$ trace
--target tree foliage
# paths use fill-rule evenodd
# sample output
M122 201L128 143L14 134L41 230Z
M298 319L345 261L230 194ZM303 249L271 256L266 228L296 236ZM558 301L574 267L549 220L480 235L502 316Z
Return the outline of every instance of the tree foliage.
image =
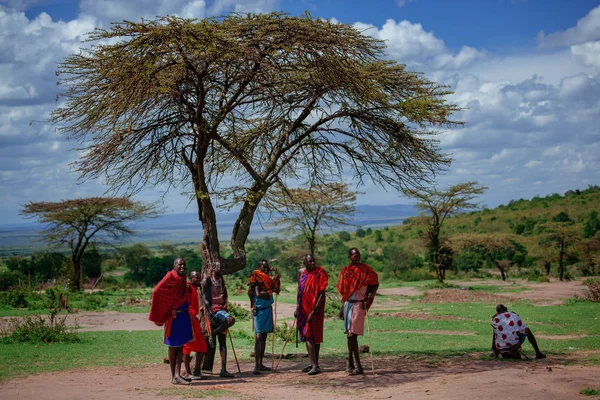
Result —
M71 251L71 260L73 264L75 281L73 283L73 290L81 290L82 273L81 260L89 244L93 242L100 244L118 241L134 232L127 225L131 222L143 218L155 216L159 210L153 205L133 201L127 198L92 197L79 199L65 200L58 202L33 202L26 204L20 214L32 217L47 225L43 232L48 243L55 246L68 246Z
M500 271L503 282L506 279L508 270L513 264L513 259L515 254L524 252L524 247L517 242L514 235L495 233L497 234L465 234L453 236L447 241L447 245L457 254L462 250L466 249L470 251L478 252L481 256L490 261Z
M256 15L233 14L219 19L192 20L169 16L150 21L116 23L108 30L98 29L88 36L94 46L66 58L59 66L64 101L50 117L68 137L81 143L82 154L75 168L85 179L106 178L115 190L132 194L149 184L165 187L191 187L190 198L196 202L203 229L202 256L205 266L220 257L215 208L217 198L223 206L240 208L231 236L232 258L224 261L226 274L245 268L245 244L254 215L268 190L277 183L287 187L289 181L307 180L318 184L351 172L359 183L365 180L399 189L421 185L431 174L448 165L450 159L439 151L433 127L457 124L449 118L458 108L445 100L449 90L384 58L384 43L361 33L351 26L305 16L293 17L278 13Z
M280 231L284 233L295 233L299 231L306 241L308 253L315 254L315 248L317 240L317 234L345 225L350 225L355 212L355 204L357 192L349 190L348 184L334 184L312 186L307 189L301 188L273 190L268 197L270 206L280 214L275 221L276 226L280 226Z
M485 191L488 187L481 186L476 182L472 181L452 186L445 190L440 190L436 187L417 189L410 189L406 192L408 196L417 200L416 208L421 211L419 218L412 219L412 223L425 225L426 236L431 249L433 263L436 268L438 281L443 282L445 275L445 267L447 263L443 262L440 250L442 246L441 228L446 218L459 213L474 209L478 207L478 203L473 202L474 199Z

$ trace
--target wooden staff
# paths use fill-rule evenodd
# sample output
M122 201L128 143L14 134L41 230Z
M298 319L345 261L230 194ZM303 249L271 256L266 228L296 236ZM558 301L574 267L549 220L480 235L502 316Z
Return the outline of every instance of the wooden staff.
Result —
M368 338L369 348L369 352L371 356L372 370L373 377L375 374L374 369L373 350L371 344L370 326L368 316L368 310L366 310L365 318L367 323Z
M296 319L294 319L294 321L292 325L292 329L289 334L284 344L276 366L275 367L274 371L276 371L278 367L284 352L286 346L290 339L296 324Z
M276 329L277 311L277 301L278 295L274 293L275 299L274 309L273 318L273 323L272 344L272 364L271 368L273 371L274 367L274 346Z
M230 341L231 346L237 366L238 370L238 371L241 375L241 371L237 356L234 348L231 334L228 328L228 334ZM215 350L216 352L216 349Z

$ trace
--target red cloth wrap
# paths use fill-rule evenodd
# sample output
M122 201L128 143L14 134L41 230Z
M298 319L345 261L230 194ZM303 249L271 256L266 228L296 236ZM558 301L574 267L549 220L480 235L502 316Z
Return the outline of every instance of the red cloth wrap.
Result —
M207 347L206 342L202 333L202 330L198 315L200 311L200 307L197 289L190 283L188 283L190 290L188 301L189 307L188 309L192 326L193 336L193 340L184 345L183 350L183 354L189 354L192 352L196 352L203 353L207 351Z
M259 286L261 291L269 292L270 296L274 292L279 294L280 288L280 280L277 274L273 279L267 274L259 270L254 270L248 280L249 289L248 290L248 296L251 297L254 295L253 288L256 284Z
M328 276L326 271L320 266L316 266L312 271L305 270L301 275L299 283L299 291L297 301L297 309L296 313L297 319L296 323L301 335L301 339L304 340L312 335L316 343L321 343L323 340L323 326L325 299L324 298L319 309L315 311L312 322L308 323L308 316L315 308L319 293L326 290L328 283Z
M173 316L173 311L180 307L188 298L188 288L185 276L179 276L175 270L171 270L165 276L156 286L153 292L151 305L148 319L159 326L165 325L165 337L170 336L171 321Z
M343 302L348 301L349 297L358 289L363 286L377 285L379 283L377 274L369 265L362 263L358 263L355 265L348 265L343 268L340 274L337 286L337 290L341 294ZM373 296L368 300L367 309L369 309L373 302Z

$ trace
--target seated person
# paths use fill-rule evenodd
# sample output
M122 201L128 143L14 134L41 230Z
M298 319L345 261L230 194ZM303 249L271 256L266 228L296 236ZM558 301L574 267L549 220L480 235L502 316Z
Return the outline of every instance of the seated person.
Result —
M492 318L492 326L494 330L492 346L493 353L490 354L490 357L498 357L499 354L504 358L517 358L521 359L521 346L527 337L536 353L536 359L541 359L546 358L546 355L540 351L535 338L531 331L516 313L508 311L506 307L502 304L498 304L496 308L496 313Z

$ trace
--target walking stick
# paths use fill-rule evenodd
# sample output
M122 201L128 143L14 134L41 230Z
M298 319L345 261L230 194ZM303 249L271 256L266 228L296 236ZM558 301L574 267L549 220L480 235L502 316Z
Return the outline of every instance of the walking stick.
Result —
M371 344L370 326L368 316L368 311L367 309L365 316L365 317L367 324L368 338L369 348L370 356L371 354L372 372L373 376L375 376L374 368L373 351Z
M235 358L238 370L238 371L241 375L241 371L238 360L233 344L233 343L231 334L228 328L228 333L232 350Z
M278 367L284 352L285 348L291 337L291 336L296 324L296 319L294 319L294 321L292 325L292 329L289 334L284 344L276 366L275 367L274 371L276 371Z
M272 344L272 363L271 368L273 371L274 365L274 350L275 334L276 330L277 312L277 300L278 296L279 295L275 294L274 315L273 325Z

